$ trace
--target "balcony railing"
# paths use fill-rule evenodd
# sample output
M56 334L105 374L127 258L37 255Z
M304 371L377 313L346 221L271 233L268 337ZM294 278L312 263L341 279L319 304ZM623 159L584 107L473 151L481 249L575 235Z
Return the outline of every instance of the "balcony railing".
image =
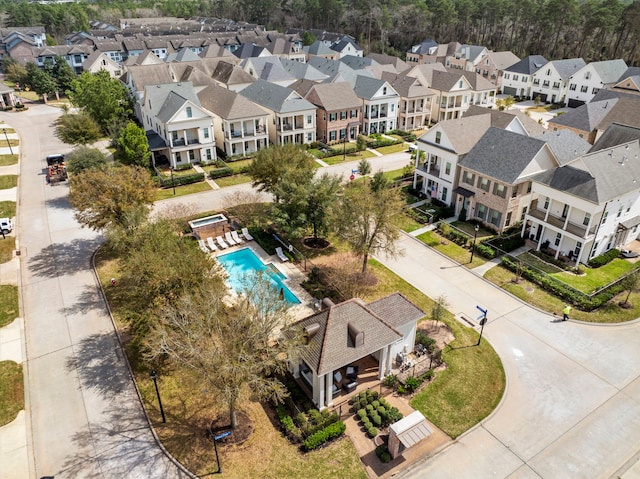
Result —
M594 234L598 226L593 226L587 233L587 227L584 225L579 225L566 220L567 219L551 214L547 215L545 210L538 209L538 205L537 201L533 201L529 213L528 211L529 216L537 219L544 223L546 218L546 223L554 227L572 234L581 238L585 238L589 235Z
M428 170L428 166L423 164L418 166L418 169L434 177L439 178L440 178L440 169L436 167L433 164Z
M185 141L183 138L179 138L177 139L173 139L171 143L173 147L181 146L185 146Z

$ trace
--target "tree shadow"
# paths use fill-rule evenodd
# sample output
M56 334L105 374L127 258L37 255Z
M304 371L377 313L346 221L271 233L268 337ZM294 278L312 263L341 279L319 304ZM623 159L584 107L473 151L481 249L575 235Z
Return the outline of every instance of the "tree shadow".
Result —
M74 354L66 359L66 368L70 371L75 370L79 377L83 388L93 389L106 398L112 398L122 393L132 380L115 332L93 334L81 340L74 348Z
M46 204L47 208L62 209L71 209L72 207L67 196L56 198L46 200Z
M85 286L84 290L73 304L61 308L59 312L64 315L85 314L91 311L105 308L105 304L101 295L96 289L95 287Z
M189 477L166 456L155 440L138 402L132 395L124 394L120 400L103 412L103 421L89 423L87 427L72 436L73 452L66 457L62 470L57 473L61 477L96 479L108 477L130 478L134 477L155 478L168 478Z
M90 259L92 254L102 242L102 237L97 237L93 239L75 239L67 243L58 243L52 244L44 248L37 254L28 259L28 266L35 275L50 278L54 278L61 275L72 274L87 270L90 266Z

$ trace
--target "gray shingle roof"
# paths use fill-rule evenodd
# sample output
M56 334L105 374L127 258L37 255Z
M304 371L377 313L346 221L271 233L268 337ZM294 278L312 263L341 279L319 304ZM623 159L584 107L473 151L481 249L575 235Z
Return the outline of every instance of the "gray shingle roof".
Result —
M361 101L354 92L349 83L345 82L334 83L316 84L310 91L307 96L308 100L329 112L334 111L359 108L363 105Z
M387 81L392 88L403 98L416 98L434 95L436 93L420 83L418 79L406 75L390 73L391 72L383 72L380 79Z
M356 44L354 40L346 36L344 36L340 41L333 44L330 48L335 51L340 52L344 50L350 44L357 50L362 51L362 48Z
M603 83L606 84L617 82L620 77L627 69L626 63L621 59L616 59L614 60L591 62L590 64L598 74Z
M432 39L427 39L420 43L421 44L413 45L406 53L423 54L428 54L430 49L439 46L438 42Z
M468 153L491 125L491 116L488 112L487 114L442 121L435 126L441 128L444 133L451 143L455 152L459 155L464 155ZM428 136L428 131L417 140L425 143L424 137Z
M390 344L402 338L401 334L368 306L358 299L352 299L328 308L298 322L297 326L303 328L312 324L317 323L320 327L317 333L310 339L309 343L303 350L301 354L303 360L319 375L327 374L361 358L373 353ZM402 296L392 295L376 302L375 309L394 317L390 320L397 324L404 324L418 319L413 319L420 313L424 316L423 312L409 304L404 303ZM364 344L358 347L350 345L348 328L349 324L364 332ZM394 304L401 309L394 313L392 309ZM411 319L405 319L401 315L407 313Z
M309 64L287 59L281 58L280 61L285 71L293 77L297 79L306 79L316 81L320 81L325 80L328 76Z
M494 127L490 127L461 162L462 166L505 183L513 184L545 145L543 141L516 133Z
M209 85L197 94L202 106L211 112L226 120L233 120L245 118L251 118L259 116L263 116L267 114L265 110L243 96L231 90L215 85Z
M588 172L569 165L551 169L543 172L533 177L532 181L538 182L549 186L553 188L592 202L598 203L597 199L595 179Z
M268 57L261 57L245 59L241 64L244 69L249 62L250 62L257 78L271 82L284 81L288 81L292 82L296 79L284 69L279 57L275 56L270 56Z
M614 99L599 101L592 101L549 120L549 125L560 125L576 129L581 131L590 132L596 129L609 112L613 109L619 99L613 98Z
M549 146L560 164L565 164L580 156L586 155L592 145L569 129L562 129L555 132L547 131L536 138L546 142Z
M311 45L303 48L305 52L311 55L334 55L337 53L333 50L328 47L324 42L317 40Z
M630 126L616 123L612 123L589 150L590 153L601 150L608 149L621 144L631 142L634 140L640 140L640 126Z
M184 82L182 83L174 83L155 85L150 85L145 87L145 102L148 109L149 101L151 105L150 110L163 122L167 121L188 101L200 107L199 100L195 93L191 82Z
M240 94L252 101L270 110L280 113L290 113L308 110L315 110L315 106L306 100L300 97L299 94L288 88L262 80L258 80L241 91Z
M493 52L491 51L487 54L493 61L496 66L499 70L503 70L507 69L516 64L520 61L520 58L510 51Z
M376 66L380 65L373 59L369 57L360 57L352 55L345 55L347 56L341 57L339 61L343 63L356 70L360 70L372 66Z
M389 84L383 80L375 78L367 77L362 75L358 75L355 82L354 91L357 96L364 99L369 100L373 98L376 94L384 86ZM388 87L393 90L390 86Z
M381 319L392 327L397 328L409 323L417 322L425 316L425 312L423 311L400 293L396 292L388 296L372 302L368 304L368 308Z
M618 123L632 125L640 125L640 96L634 96L632 97L621 97L597 126L598 130L605 130L613 123Z
M411 69L411 65L410 65L401 59L395 56L382 54L378 53L370 53L365 57L371 58L381 65L392 65L398 73L402 73L407 71L407 70Z
M576 72L585 66L586 64L582 58L573 58L571 59L555 60L551 62L560 76L562 80L567 80Z
M505 69L505 71L514 73L518 73L527 75L531 75L537 71L548 62L543 56L539 55L530 55L521 60Z
M640 75L640 67L629 66L625 71L617 80L617 82L619 82L627 78Z

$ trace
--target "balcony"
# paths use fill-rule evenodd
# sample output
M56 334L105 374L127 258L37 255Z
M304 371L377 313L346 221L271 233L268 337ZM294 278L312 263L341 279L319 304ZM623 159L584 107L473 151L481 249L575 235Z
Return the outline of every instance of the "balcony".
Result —
M187 140L187 144L190 145L196 144L200 144L200 140L197 138L188 138Z
M583 225L579 225L566 220L567 219L551 214L547 216L545 210L538 209L537 200L532 202L530 212L529 210L528 215L539 220L544 224L545 223L556 228L567 232L578 237L585 238L589 235L594 234L597 227L597 225L592 227L591 230L587 231L587 227Z
M174 147L185 146L186 142L185 142L184 138L179 138L177 139L173 139L171 143L171 146Z
M440 178L440 174L441 170L437 167L433 165L428 169L428 165L423 164L418 166L418 170L419 170L428 174L433 177Z

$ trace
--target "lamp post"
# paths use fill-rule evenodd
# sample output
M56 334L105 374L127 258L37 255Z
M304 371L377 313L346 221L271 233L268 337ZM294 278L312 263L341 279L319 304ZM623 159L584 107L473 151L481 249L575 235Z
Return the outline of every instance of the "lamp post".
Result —
M11 153L13 156L13 152L12 147L9 140L6 130L7 129L3 127L2 129L4 133L4 135Z
M345 132L343 142L343 162L346 161L346 151L347 133L348 129L345 129Z
M156 392L160 410L162 419L162 423L166 423L166 420L164 411L161 400L157 383L157 375L155 370L151 370L150 372L150 376L153 380Z
M470 263L472 263L474 255L476 242L477 236L479 229L479 225L476 224L474 228L474 236L473 243L471 251L471 256Z
M173 166L170 166L171 178L172 186L173 190L173 194L174 196L176 195L175 186L173 171L174 170Z

